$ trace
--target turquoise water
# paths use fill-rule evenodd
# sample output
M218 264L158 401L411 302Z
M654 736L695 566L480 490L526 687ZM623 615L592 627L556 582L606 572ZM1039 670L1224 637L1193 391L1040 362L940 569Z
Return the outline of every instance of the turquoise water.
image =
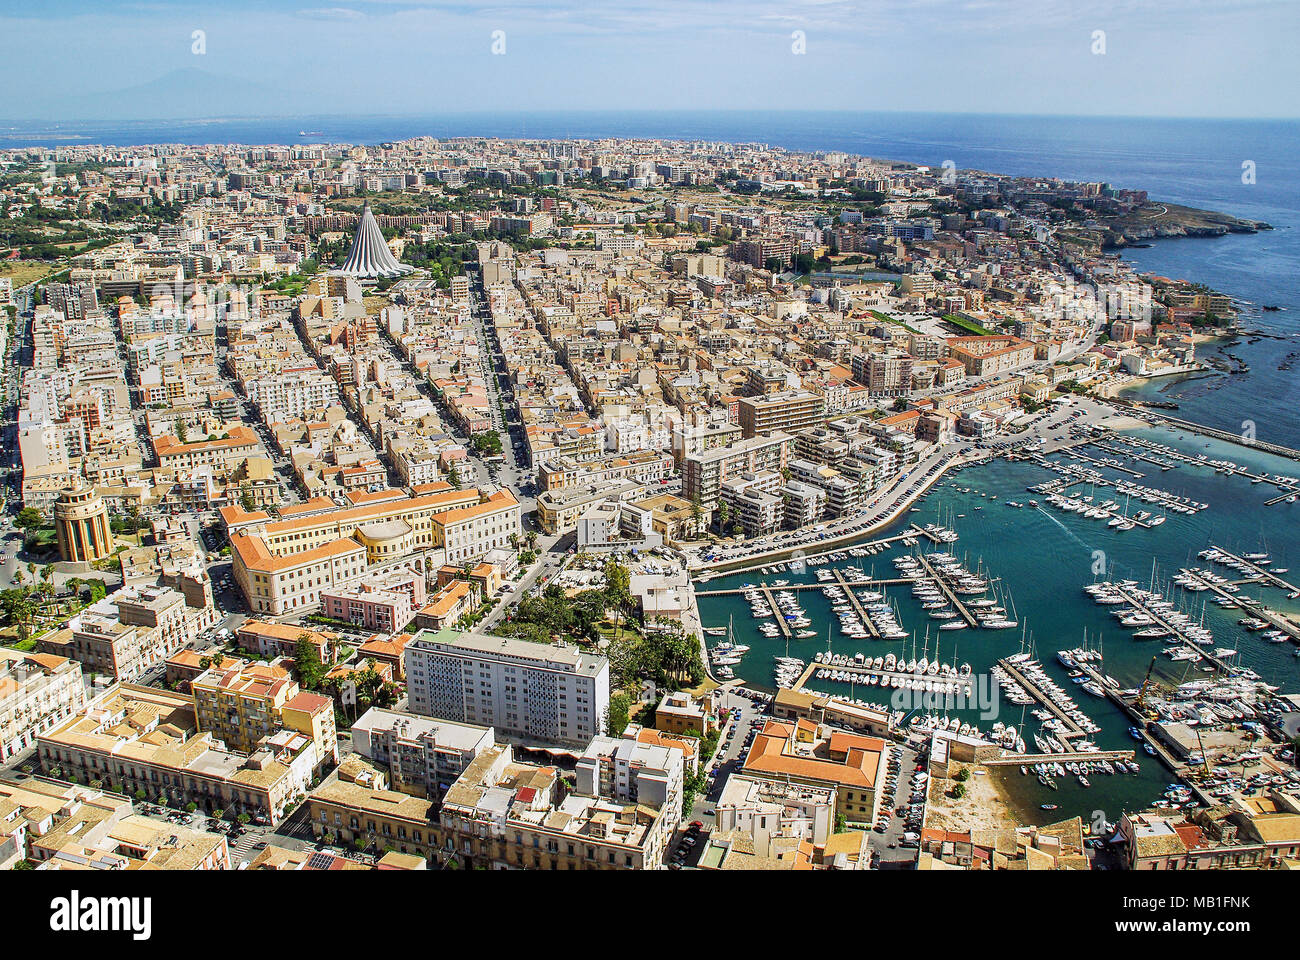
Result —
M998 579L997 589L1015 610L1021 629L940 631L904 585L883 588L887 598L896 602L903 628L916 633L914 641L857 640L841 636L828 600L818 589L799 593L818 638L789 641L789 654L808 661L825 646L829 622L833 652L876 655L926 652L944 662L969 662L975 674L984 676L995 662L1031 643L1037 660L1103 730L1091 737L1102 749L1132 749L1128 718L1107 701L1092 697L1071 683L1054 654L1088 641L1105 653L1105 670L1124 687L1140 685L1152 658L1166 645L1159 641L1137 640L1081 591L1094 579L1100 550L1110 578L1152 582L1154 558L1156 585L1198 617L1214 632L1213 647L1236 647L1242 663L1288 692L1300 689L1300 661L1292 656L1293 645L1268 645L1235 624L1241 611L1221 609L1166 582L1181 566L1205 565L1195 555L1211 543L1239 552L1267 550L1278 567L1296 568L1284 578L1300 582L1300 532L1293 521L1300 504L1262 505L1278 492L1275 487L1185 464L1167 472L1137 461L1125 464L1146 475L1136 482L1210 504L1208 509L1192 516L1171 513L1157 529L1118 531L1099 521L1057 511L1025 487L1057 476L1035 463L997 461L947 476L890 534L909 522L949 523L961 537L957 543L924 551L944 549ZM1092 776L1090 789L1068 777L1058 779L1059 790L1052 791L1013 768L1006 778L1009 795L1024 820L1043 822L1077 814L1090 821L1098 809L1112 822L1122 810L1140 808L1156 799L1173 776L1155 759L1139 751L1140 775ZM756 687L773 688L772 657L784 655L787 643L760 635L743 596L699 598L704 625L724 625L733 617L737 640L751 646L736 674ZM1276 474L1297 475L1296 463L1228 444L1162 428L1131 431L1184 451ZM997 717L980 717L978 709L948 711L987 730L996 719L1019 726L1027 736L1039 727L1028 710L1000 699ZM725 589L765 581L817 582L814 571L802 574L749 572L711 580L699 589ZM838 566L856 566L880 579L897 577L891 558L911 551L904 546L872 557L847 559ZM1157 656L1156 674L1175 683L1203 675L1199 667ZM1242 589L1281 612L1300 610L1278 590L1251 585ZM887 705L892 692L854 684L852 696ZM848 696L850 685L813 677L811 688ZM1005 500L1039 500L1040 509L1007 507ZM1097 488L1097 500L1116 498L1112 488ZM1060 805L1049 814L1038 808L1045 801ZM1086 447L1091 456L1116 456ZM1103 477L1124 476L1101 467ZM1068 454L1048 458L1068 461Z

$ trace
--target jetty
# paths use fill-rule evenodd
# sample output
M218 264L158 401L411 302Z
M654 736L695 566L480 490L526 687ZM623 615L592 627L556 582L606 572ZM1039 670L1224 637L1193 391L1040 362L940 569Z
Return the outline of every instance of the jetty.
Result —
M879 630L872 619L864 608L854 589L839 570L835 568L833 572L835 580L844 591L855 612L862 622L872 639L881 639Z
M790 639L792 636L792 632L788 623L770 588L765 585L758 588L764 596L780 631L785 639Z
M979 626L978 621L947 582L946 578L940 575L933 567L925 557L918 554L917 558L928 574L937 584L946 598L970 628Z
M839 584L846 588L852 587L863 588L875 586L907 585L911 580L899 578L883 579L861 579L851 580L844 578L836 571ZM695 590L696 597L728 596L744 594L756 589L761 591L766 588L767 583L746 587L711 590ZM821 581L812 583L790 584L776 588L782 590L796 591L819 589L832 585L831 581Z

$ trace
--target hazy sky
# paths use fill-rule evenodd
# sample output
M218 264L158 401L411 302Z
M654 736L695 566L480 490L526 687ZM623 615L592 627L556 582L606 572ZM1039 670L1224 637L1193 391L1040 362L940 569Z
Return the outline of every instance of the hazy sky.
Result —
M242 117L291 113L429 113L523 109L833 109L1181 116L1296 117L1300 64L1294 48L1300 32L1300 5L1294 0L623 0L458 0L305 0L226 0L208 3L89 0L0 1L0 117L58 120L76 116L115 119L134 113L132 101L176 102L194 85L198 112L212 115L212 95ZM493 30L505 32L505 55L492 54ZM206 34L206 54L191 53L195 29ZM806 54L793 53L793 31L804 31ZM1105 54L1094 53L1094 31L1104 31ZM142 86L135 97L110 95Z

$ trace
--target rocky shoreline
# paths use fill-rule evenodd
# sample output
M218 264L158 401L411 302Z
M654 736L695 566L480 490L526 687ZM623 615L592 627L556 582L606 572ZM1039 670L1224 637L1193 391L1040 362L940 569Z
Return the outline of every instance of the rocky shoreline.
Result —
M1182 237L1208 238L1236 234L1246 234L1273 229L1267 222L1242 219L1226 214L1169 204L1149 202L1139 212L1102 221L1102 248L1117 249L1151 240Z

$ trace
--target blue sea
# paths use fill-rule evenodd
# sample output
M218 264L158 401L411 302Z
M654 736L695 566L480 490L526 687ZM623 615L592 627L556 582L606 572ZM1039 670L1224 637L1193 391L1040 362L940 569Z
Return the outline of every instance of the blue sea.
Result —
M1292 165L1300 152L1300 123L1291 121L1176 120L879 113L699 113L608 113L345 118L317 117L0 130L0 146L64 144L378 142L422 135L539 138L631 136L765 143L803 150L841 150L878 158L1023 175L1055 176L1147 190L1152 198L1269 222L1273 230L1221 238L1164 240L1123 253L1143 270L1204 283L1241 301L1245 334L1234 342L1201 349L1235 356L1249 372L1203 374L1151 382L1135 393L1176 402L1180 416L1234 431L1250 420L1258 438L1300 449L1296 362L1300 360L1300 200ZM1053 476L1033 464L998 463L964 471L931 492L912 519L950 521L962 537L953 552L999 577L999 590L1012 598L1024 631L962 631L943 635L939 658L970 662L978 674L1027 642L1062 686L1071 686L1053 654L1088 639L1105 645L1106 669L1124 684L1138 684L1161 644L1135 640L1081 593L1101 550L1113 576L1160 584L1215 631L1215 646L1239 648L1241 660L1290 693L1300 690L1300 661L1291 656L1292 646L1268 646L1236 625L1236 617L1167 585L1169 577L1211 543L1240 551L1268 549L1277 565L1300 569L1299 505L1262 506L1272 489L1191 465L1148 475L1143 482L1211 505L1195 517L1172 516L1158 529L1121 532L1072 514L1006 508L1005 499L1028 500L1025 487ZM1050 795L1032 778L1009 773L1006 786L1019 814L1026 820L1048 818L1037 806L1048 798L1062 807L1049 818L1103 810L1108 820L1156 799L1169 775L1154 760L1139 752L1144 768L1138 777L1096 777L1092 790L1067 782ZM772 683L772 658L785 647L757 633L744 600L703 597L700 607L706 625L737 624L737 638L753 648L736 672L760 687ZM1194 454L1228 458L1270 473L1297 475L1296 463L1163 428L1146 434ZM1104 729L1094 739L1105 748L1129 747L1126 718L1110 705L1081 693L1076 698ZM906 591L897 595L901 622L933 656L939 633ZM803 593L821 639L792 642L790 653L808 659L824 645L830 610L818 591ZM835 634L835 651L899 652L913 644L851 640ZM1156 671L1173 683L1198 673L1160 656ZM1294 602L1272 589L1254 591L1279 610L1299 612ZM773 578L750 574L713 580L710 589ZM888 555L854 562L889 576ZM1255 183L1242 183L1244 161L1254 164ZM1021 709L1002 719L1022 725Z

